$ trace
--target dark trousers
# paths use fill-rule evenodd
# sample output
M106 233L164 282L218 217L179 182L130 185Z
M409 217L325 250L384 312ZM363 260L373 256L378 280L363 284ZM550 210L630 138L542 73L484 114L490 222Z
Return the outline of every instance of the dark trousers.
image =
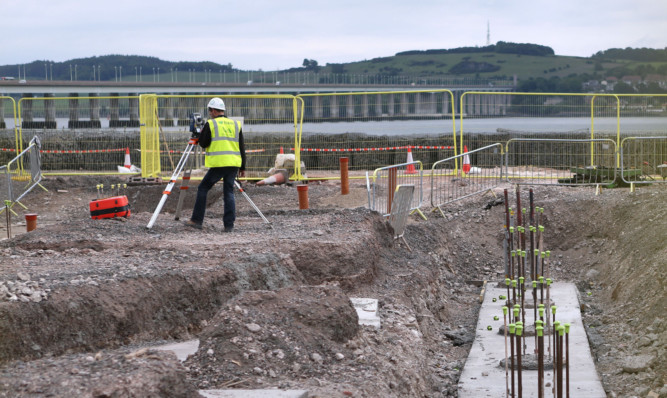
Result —
M206 209L207 195L209 191L218 181L223 180L223 193L224 207L223 222L225 228L233 228L235 219L235 208L234 183L239 167L216 167L208 170L198 187L196 198L191 220L199 224L203 223Z

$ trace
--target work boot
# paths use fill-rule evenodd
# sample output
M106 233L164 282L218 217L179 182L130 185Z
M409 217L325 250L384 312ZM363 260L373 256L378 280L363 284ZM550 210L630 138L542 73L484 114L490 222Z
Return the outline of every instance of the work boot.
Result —
M196 222L192 220L189 220L185 222L185 225L196 229L202 230L202 224Z
M229 233L233 232L233 227L224 227L223 233L224 232Z

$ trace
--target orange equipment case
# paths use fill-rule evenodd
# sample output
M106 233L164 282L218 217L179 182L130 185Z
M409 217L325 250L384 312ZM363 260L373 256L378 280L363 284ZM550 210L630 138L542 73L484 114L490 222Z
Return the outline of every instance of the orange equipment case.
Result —
M89 205L92 219L99 219L121 217L129 217L131 212L127 197L125 196L118 196L109 198L92 200Z

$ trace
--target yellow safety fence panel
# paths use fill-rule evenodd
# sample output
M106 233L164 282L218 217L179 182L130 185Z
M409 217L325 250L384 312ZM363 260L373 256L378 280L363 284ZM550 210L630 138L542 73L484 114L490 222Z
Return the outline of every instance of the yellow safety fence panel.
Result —
M140 96L140 122L141 164L141 176L145 178L155 177L159 177L161 173L160 152L160 126L158 116L158 105L157 96L153 94L149 94Z
M80 96L56 97L52 95L41 97L23 97L18 102L18 126L21 147L36 134L40 137L42 169L45 175L56 175L79 174L90 175L119 174L129 173L129 169L124 166L127 159L126 154L131 155L130 163L138 161L140 147L139 136L139 96L106 96Z
M226 108L226 117L241 121L246 153L246 179L259 180L267 177L271 168L287 168L292 179L300 179L299 162L295 161L298 154L300 126L297 103L298 99L291 95L252 95L208 94L206 95L159 95L152 97L142 96L142 101L157 101L150 107L142 108L142 118L145 116L147 121L155 120L157 124L152 124L150 131L156 130L159 137L159 143L152 141L152 145L159 145L159 169L157 164L151 166L149 171L144 168L142 172L152 176L172 174L181 157L191 135L189 129L191 114L199 113L205 121L209 118L207 103L214 97L219 97L224 101ZM191 155L190 164L194 169L203 168L204 163L203 154ZM151 114L143 115L144 111Z
M419 161L428 169L437 160L451 156L456 152L455 104L454 94L449 90L417 90L409 91L333 93L302 94L297 96L303 100L303 130L300 157L307 171L308 179L338 178L337 172L341 157L347 157L351 178L363 176L363 171L372 170L395 164Z
M540 139L612 139L619 143L619 98L612 94L542 93L490 92L480 92L472 91L462 94L459 113L460 148L470 150L499 142L505 142L513 138ZM592 142L589 163L593 162L594 148Z
M21 140L19 134L16 103L12 97L4 96L0 96L0 165L6 164L21 152L21 148L20 144Z

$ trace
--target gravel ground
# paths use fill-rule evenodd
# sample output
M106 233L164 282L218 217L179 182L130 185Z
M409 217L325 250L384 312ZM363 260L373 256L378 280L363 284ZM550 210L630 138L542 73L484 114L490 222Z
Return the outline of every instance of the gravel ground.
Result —
M222 234L220 191L212 192L203 231L192 229L173 219L177 198L171 196L152 230L145 228L165 186L131 186L120 190L132 204L132 214L128 219L90 220L87 202L97 197L96 184L118 184L114 178L50 177L42 182L49 192L37 188L27 196L12 229L16 235L0 242L0 396L174 396L196 396L199 388L260 388L305 389L317 397L456 397L458 378L472 341L479 307L480 281L503 279L502 240L504 206L488 193L446 206L443 217L424 208L428 221L411 215L405 236L410 248L395 240L381 216L366 209L366 184L352 179L350 193L342 197L337 181L309 184L310 210L299 210L295 186L246 187L249 196L271 222L270 229L242 196L237 195L238 219L234 233ZM667 396L665 358L667 337L665 280L667 227L665 187L605 190L598 196L592 188L545 187L534 187L536 204L545 208L545 243L552 252L554 280L575 281L583 293L584 323L607 395L628 397ZM378 298L382 327L360 326L348 297ZM181 365L173 355L148 349L153 343L200 338L199 351ZM38 212L38 229L27 234L19 223L24 212ZM191 190L181 218L188 219L193 203Z

